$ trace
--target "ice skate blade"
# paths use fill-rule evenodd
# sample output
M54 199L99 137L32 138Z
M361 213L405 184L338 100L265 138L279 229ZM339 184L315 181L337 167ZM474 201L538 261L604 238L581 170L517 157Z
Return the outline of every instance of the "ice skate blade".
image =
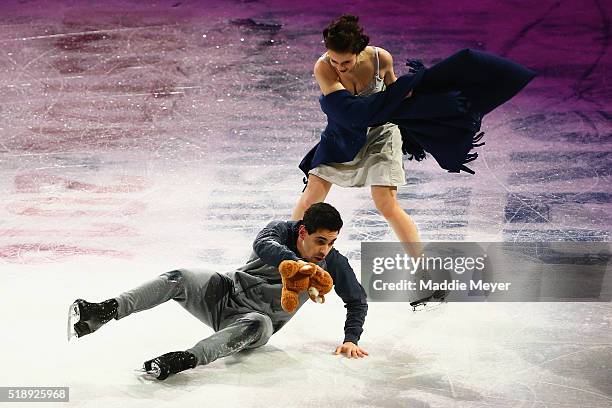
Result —
M74 302L69 308L68 317L67 333L67 337L68 343L74 337L79 337L74 327L80 320L80 313L78 303Z
M430 311L437 309L447 302L443 302L445 301L440 302L432 301L427 301L429 302L425 302L413 305L411 303L412 309L413 307L413 312L417 312Z
M156 381L158 380L157 375L152 371L148 371L144 368L139 368L141 369L136 369L134 370L142 380L151 381Z
M446 299L450 293L441 291L436 291L428 296L427 296L416 301L410 302L410 304L413 308L413 312L424 310L429 310L433 309L438 308L441 304L446 303Z

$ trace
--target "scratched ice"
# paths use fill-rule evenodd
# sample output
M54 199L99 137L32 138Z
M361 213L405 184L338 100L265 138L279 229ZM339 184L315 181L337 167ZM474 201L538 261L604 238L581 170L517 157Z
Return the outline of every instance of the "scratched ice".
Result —
M253 236L268 220L287 218L303 186L297 163L317 140L324 124L311 66L324 50L319 32L330 19L345 11L360 15L373 44L387 48L395 57L395 72L404 73L403 60L416 57L429 64L462 48L471 47L505 55L539 71L539 78L517 97L485 119L486 144L474 166L476 176L443 173L431 159L418 164L406 161L408 184L398 190L399 201L414 218L425 240L492 241L609 241L612 223L610 85L610 4L602 1L496 2L347 2L218 1L90 2L8 0L0 5L0 260L1 360L0 385L71 386L71 402L79 406L189 406L205 402L211 406L528 407L609 407L612 399L611 306L607 303L575 304L450 304L429 313L412 314L407 304L371 303L361 344L371 355L359 362L329 355L341 339L345 308L334 294L324 308L309 304L261 349L226 358L159 383L144 382L132 371L148 358L189 347L213 332L172 303L106 326L97 333L70 344L65 344L65 317L68 304L77 297L100 301L173 268L198 265L224 271L239 265L248 254ZM395 239L373 204L367 189L333 189L328 201L341 210L346 225L337 244L359 273L359 241Z

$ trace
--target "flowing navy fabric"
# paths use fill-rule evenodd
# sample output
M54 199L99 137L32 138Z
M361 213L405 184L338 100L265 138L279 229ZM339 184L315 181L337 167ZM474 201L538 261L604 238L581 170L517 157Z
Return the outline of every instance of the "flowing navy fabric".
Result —
M408 62L412 72L401 76L384 91L365 97L352 95L348 90L339 90L319 98L321 108L328 118L328 123L321 135L321 140L308 153L298 166L307 176L309 171L321 164L346 162L353 160L367 140L367 128L390 122L399 125L402 134L403 152L418 160L425 157L424 151L430 153L442 168L452 172L464 171L474 174L465 164L475 159L478 155L469 151L481 145L479 132L483 116L510 99L528 84L535 76L534 72L512 61L492 54L465 48L428 69L418 62ZM409 98L404 98L411 90L414 94Z

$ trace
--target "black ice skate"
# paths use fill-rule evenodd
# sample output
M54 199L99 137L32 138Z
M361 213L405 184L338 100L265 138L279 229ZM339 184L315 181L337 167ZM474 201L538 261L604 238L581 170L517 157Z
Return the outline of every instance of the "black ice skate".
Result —
M428 303L432 302L436 302L440 304L444 302L450 291L440 290L436 290L431 294L418 300L409 303L413 307L413 311L421 310L425 310Z
M178 351L176 352L170 352L151 360L144 362L144 370L150 375L159 380L165 380L169 375L178 373L182 371L196 367L197 363L196 355L186 351Z
M428 310L436 307L430 304L436 302L438 306L445 301L450 292L447 290L433 289L423 290L419 293L415 293L418 297L416 301L411 301L410 304L415 312L419 310ZM425 269L420 269L415 274L415 279L419 288L423 289L420 284L433 284L435 282L441 282L449 277L444 275L439 271L429 271Z
M91 303L81 299L78 299L70 306L68 320L68 342L73 337L81 337L94 332L106 323L117 316L118 302L114 299L110 299L100 303Z

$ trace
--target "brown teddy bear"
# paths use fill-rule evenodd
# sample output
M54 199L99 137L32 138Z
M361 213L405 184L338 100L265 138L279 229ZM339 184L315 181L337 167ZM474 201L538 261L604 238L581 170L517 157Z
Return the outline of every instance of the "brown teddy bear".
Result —
M329 273L314 263L309 263L302 261L284 260L280 264L278 268L282 278L282 284L281 305L284 310L289 313L293 313L299 304L299 293L308 290L310 299L317 303L324 303L325 299L324 295L331 291L333 284L333 279Z

